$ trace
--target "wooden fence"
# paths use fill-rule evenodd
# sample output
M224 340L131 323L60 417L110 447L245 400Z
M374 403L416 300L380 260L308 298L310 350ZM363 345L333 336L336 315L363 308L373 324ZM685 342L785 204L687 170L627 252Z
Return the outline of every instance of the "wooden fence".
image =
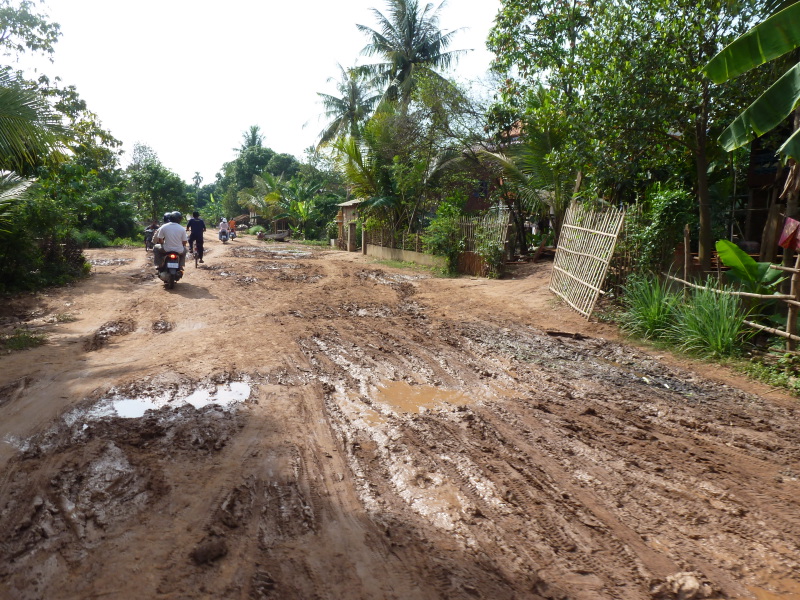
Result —
M602 287L624 219L625 214L623 210L612 208L595 211L581 204L573 203L568 210L561 230L554 262L549 289L564 300L570 306L588 319L600 294L603 293Z
M490 214L480 217L462 217L459 222L460 236L464 241L464 251L471 252L475 252L482 242L496 244L504 246L507 240L510 215L506 212L501 212Z
M495 244L500 247L505 248L508 236L509 216L507 212L502 212L479 217L462 217L458 223L458 239L463 241L463 249L458 262L460 272L476 275L484 275L487 268L485 262L476 252L483 243ZM365 232L364 239L366 244L388 248L425 252L421 234L417 233L396 232L386 229L377 229Z

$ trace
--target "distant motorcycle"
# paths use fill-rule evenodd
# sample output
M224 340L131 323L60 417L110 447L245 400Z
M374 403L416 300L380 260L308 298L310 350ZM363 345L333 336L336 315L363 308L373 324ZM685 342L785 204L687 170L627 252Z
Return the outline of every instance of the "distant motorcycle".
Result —
M235 229L231 229L230 232L230 239L232 240L236 238L237 236Z
M222 230L219 233L219 238L223 243L227 243L228 242L229 236L228 231Z
M155 230L149 228L144 230L144 239L146 251L152 250L154 246L153 242L153 238Z
M181 279L183 274L182 270L180 268L180 254L173 252L167 252L164 256L161 264L157 269L158 276L165 284L170 289L174 288L175 283Z

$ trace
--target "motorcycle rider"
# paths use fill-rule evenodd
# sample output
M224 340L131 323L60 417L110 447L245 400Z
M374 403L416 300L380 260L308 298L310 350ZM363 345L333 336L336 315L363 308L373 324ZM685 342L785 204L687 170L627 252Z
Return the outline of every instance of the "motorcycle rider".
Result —
M161 267L165 255L170 252L178 253L180 257L180 269L183 273L185 262L186 252L188 241L186 230L180 224L183 215L177 211L169 213L169 222L161 226L154 235L153 240L155 244L154 249L154 264L157 268Z
M228 223L229 227L229 235L230 239L232 239L236 238L236 222L234 219L230 219Z
M146 251L150 249L153 244L152 240L154 234L157 230L159 226L157 221L153 220L144 231L144 235Z
M199 261L200 263L204 262L203 258L204 244L203 234L206 230L206 226L204 220L200 219L199 212L195 211L191 219L188 220L187 224L186 231L190 233L188 240L190 254L193 250L193 244L196 243Z
M225 232L225 234L226 238L229 234L228 233L229 229L229 225L226 218L223 217L220 222L219 225L219 239L222 240L223 236L223 232Z

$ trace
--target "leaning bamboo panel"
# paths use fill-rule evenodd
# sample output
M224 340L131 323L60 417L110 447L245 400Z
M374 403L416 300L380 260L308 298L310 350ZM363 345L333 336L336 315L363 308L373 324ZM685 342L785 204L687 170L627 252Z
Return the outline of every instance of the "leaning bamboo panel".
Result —
M589 318L597 300L602 291L602 287L624 219L624 211L610 207L601 211L594 211L573 202L568 211L559 237L549 289L557 295L576 311Z

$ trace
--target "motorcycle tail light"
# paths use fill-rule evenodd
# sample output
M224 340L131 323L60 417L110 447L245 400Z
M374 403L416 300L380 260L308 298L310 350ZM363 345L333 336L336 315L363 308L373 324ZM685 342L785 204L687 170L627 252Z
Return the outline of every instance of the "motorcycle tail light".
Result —
M170 259L177 259L178 257L178 255L174 253L170 253L169 256Z

